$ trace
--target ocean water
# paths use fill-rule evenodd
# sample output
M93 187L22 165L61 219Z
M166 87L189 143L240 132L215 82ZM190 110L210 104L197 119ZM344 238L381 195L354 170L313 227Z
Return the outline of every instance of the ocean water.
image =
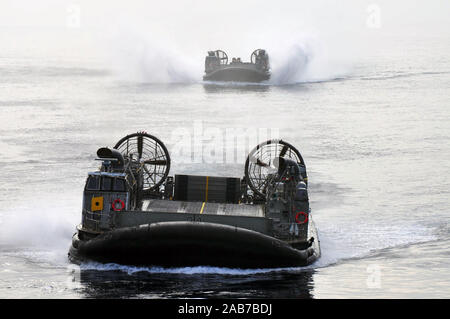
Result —
M442 36L387 37L379 39L384 46L335 62L332 52L311 52L311 43L301 41L272 54L272 80L263 84L205 83L201 79L204 52L182 58L165 53L163 61L147 52L121 55L120 65L81 50L72 42L53 50L44 42L18 41L32 32L2 30L2 38L17 42L2 41L0 57L0 195L0 298L7 298L325 298L450 298L450 238L449 233L450 181L450 38ZM123 265L87 263L78 266L68 263L67 253L76 224L80 223L82 192L87 172L96 169L95 154L98 147L113 146L122 136L143 130L156 136L166 144L172 159L171 174L185 173L243 177L247 151L266 137L280 137L300 149L307 166L312 213L319 231L322 255L315 264L303 268L269 269L231 269L202 266L185 268L139 268ZM241 132L232 145L221 144L229 133ZM220 150L223 156L211 155L210 149Z

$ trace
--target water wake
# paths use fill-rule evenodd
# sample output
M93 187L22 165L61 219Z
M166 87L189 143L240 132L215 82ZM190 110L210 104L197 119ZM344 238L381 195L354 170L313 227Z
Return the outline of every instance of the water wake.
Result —
M148 35L139 35L139 33L128 32L127 34L115 36L110 45L109 54L112 58L111 66L119 78L125 80L146 83L201 83L204 72L204 59L208 50L214 50L218 48L204 46L202 50L177 48L174 44ZM264 47L269 53L272 74L270 80L257 84L262 85L290 85L299 83L328 81L344 77L349 74L350 68L349 64L343 61L341 53L330 56L328 47L318 38L310 36L306 36L282 42L266 40L268 44ZM228 82L223 85L240 85L240 83ZM228 55L233 56L231 50ZM248 60L242 57L244 62Z
M175 47L174 44L138 30L131 30L125 27L119 31L114 31L105 48L111 69L120 80L144 83L191 83L198 82L201 77L201 66L203 62L202 58L194 59L188 55L182 53L180 49Z
M121 271L130 274L142 272L152 273L181 274L211 274L234 275L248 275L281 271L294 270L299 268L272 268L250 269L227 268L223 267L202 266L188 267L176 267L172 268L158 267L142 267L123 265L112 263L103 264L94 262L89 262L81 264L80 269L85 270L112 271Z
M306 36L286 42L282 45L275 46L269 51L270 55L272 70L272 75L269 82L274 85L287 85L300 83L319 82L334 80L347 77L351 70L351 66L341 54L330 55L330 50L328 46L318 38Z
M14 211L8 212L0 218L0 236L1 250L9 253L18 254L35 261L48 262L54 264L65 264L67 261L67 253L71 242L71 238L75 230L75 226L79 220L78 212L69 213L73 207L79 207L79 205L71 206L70 203L54 202L50 199L41 198L34 201L35 207L15 207Z

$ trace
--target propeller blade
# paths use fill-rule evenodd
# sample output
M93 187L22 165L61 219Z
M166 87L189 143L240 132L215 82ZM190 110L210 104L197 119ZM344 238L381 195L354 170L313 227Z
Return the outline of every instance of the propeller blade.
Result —
M289 148L287 145L284 145L280 152L279 157L283 157L286 153Z
M167 160L148 160L144 161L144 164L157 165L167 165Z
M143 167L148 176L147 181L148 181L149 177L156 185L156 181L152 173L150 172L149 171L144 165Z
M141 135L139 135L137 139L137 146L139 155L139 159L143 158L142 157L143 149L143 136Z
M269 165L263 162L258 159L257 158L256 165L264 167L269 167Z

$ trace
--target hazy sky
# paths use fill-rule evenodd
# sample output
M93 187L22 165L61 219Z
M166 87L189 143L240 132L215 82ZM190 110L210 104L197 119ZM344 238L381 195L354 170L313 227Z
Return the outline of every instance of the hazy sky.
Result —
M313 47L314 52L320 52L336 59L351 61L384 47L392 50L392 41L384 43L389 36L450 36L450 0L444 0L345 0L291 0L269 1L245 0L216 1L212 0L164 1L129 0L125 1L52 0L27 1L23 0L0 0L0 50L14 55L31 53L35 56L72 56L76 57L98 55L107 56L103 60L118 66L125 61L134 61L139 64L142 59L152 59L151 54L167 58L171 55L191 57L198 70L203 62L198 56L203 56L207 50L221 48L233 56L240 56L246 59L255 48L262 47L274 52L278 48L289 48L295 43ZM182 65L191 65L188 61L176 61ZM128 64L123 68L130 69Z
M51 0L28 1L24 0L1 0L0 5L0 26L65 27L73 15L78 15L81 28L106 28L114 26L119 20L127 20L131 23L146 24L154 28L174 31L180 29L195 31L207 29L221 31L233 26L244 28L268 28L310 27L325 32L330 32L334 30L345 30L353 32L366 32L368 18L379 9L380 21L379 32L430 32L440 34L450 34L450 1L446 0L378 0L374 1L360 0L324 0L306 1L296 0L266 1L244 0L218 1L209 0L171 1L146 1L142 0L110 1L99 0L95 1L81 0L77 1Z

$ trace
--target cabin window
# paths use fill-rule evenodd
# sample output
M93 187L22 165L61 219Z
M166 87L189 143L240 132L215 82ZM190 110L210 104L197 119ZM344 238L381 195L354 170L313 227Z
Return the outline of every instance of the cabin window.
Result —
M116 180L115 178L114 191L126 191L125 184L125 180L117 178Z
M112 187L112 178L108 177L103 177L102 180L102 190L105 191L110 191Z
M86 185L86 189L89 190L99 190L100 184L100 180L99 176L89 176Z

